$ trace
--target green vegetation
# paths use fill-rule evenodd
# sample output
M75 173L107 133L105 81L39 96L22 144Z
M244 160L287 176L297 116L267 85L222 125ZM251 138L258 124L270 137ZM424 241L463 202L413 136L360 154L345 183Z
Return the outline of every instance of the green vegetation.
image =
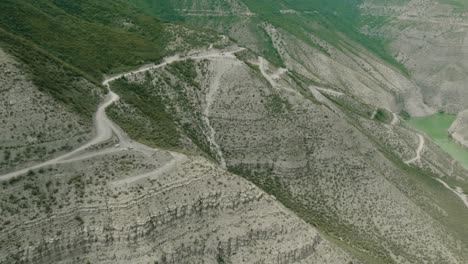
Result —
M464 0L440 0L438 1L442 4L448 4L453 6L455 10L456 11L462 13L467 11L468 9L468 2Z
M285 99L284 99L280 96L276 94L266 99L267 100L266 105L270 112L275 115L279 114L286 113L288 109L292 108L291 107L290 103Z
M129 0L133 3L140 8L140 10L150 15L156 15L161 19L167 21L184 21L184 18L177 13L174 9L173 5L171 1L163 0Z
M359 5L361 0L344 1L340 0L316 1L290 0L289 1L279 0L272 1L266 0L244 0L243 2L254 12L260 15L261 18L277 27L285 30L302 40L322 50L327 53L321 46L310 39L309 34L319 37L339 49L346 49L352 52L355 50L354 45L337 33L339 32L351 40L358 43L373 52L384 60L393 65L407 75L408 73L407 69L390 55L386 48L386 43L384 39L380 38L372 38L362 34L359 30L361 25ZM281 14L281 9L292 9L301 13L296 14Z
M205 27L210 27L217 30L224 30L224 34L229 34L230 27L234 28L240 26L245 27L256 36L256 47L261 55L276 65L282 66L283 62L273 45L271 39L261 26L263 22L267 22L278 28L285 30L306 43L319 49L327 55L327 50L309 36L315 36L329 43L339 49L345 49L349 52L356 52L355 43L358 43L383 59L405 74L409 74L407 69L390 54L386 48L387 44L385 39L377 37L370 37L361 33L360 29L363 23L381 24L385 22L387 18L379 17L369 17L361 18L361 12L359 8L362 0L343 1L339 0L316 1L294 0L241 0L255 15L246 20L235 16L227 3L221 2L205 3L207 8L214 6L220 6L225 15L221 17L211 16L194 17L186 16L182 13L178 13L180 9L193 8L189 3L182 3L178 1L152 0L132 0L133 3L149 14L171 22L189 22ZM297 11L297 13L281 13L286 9Z
M280 177L273 175L273 167L257 164L256 166L243 164L228 168L230 172L243 177L252 182L261 188L267 193L273 196L286 207L294 212L305 221L317 228L335 240L342 240L341 246L357 254L354 255L367 263L390 263L391 258L387 256L385 251L378 245L373 243L363 234L354 231L352 227L348 227L346 223L340 223L339 218L329 211L325 212L319 207L311 208L309 204L308 206L301 197L295 197L289 188L287 183L283 183ZM369 250L373 253L379 253L378 258L362 251L359 252L361 248ZM349 241L342 241L343 238Z
M0 5L0 26L8 32L31 42L63 61L77 67L96 79L100 80L103 73L109 73L149 62L157 61L165 55L164 50L166 38L163 24L154 18L136 13L134 9L123 1L95 1L87 0L83 1L45 0L30 1L20 0L4 0Z
M279 54L273 44L272 40L268 34L261 25L262 24L262 20L256 17L251 19L251 21L249 24L249 29L254 32L257 38L258 44L259 53L264 57L268 59L271 63L279 67L283 67L285 66Z
M375 119L381 122L386 123L390 122L390 121L392 118L392 114L388 111L384 109L378 108L375 115Z
M411 117L411 115L406 111L402 110L399 114L404 120L409 120Z
M195 64L193 60L188 60L184 61L181 61L175 62L167 66L167 70L173 74L179 77L181 77L181 80L199 89L200 85L196 80L195 80L198 75Z
M196 63L192 60L186 60L173 63L165 67L163 71L159 72L156 78L148 72L143 83L131 82L124 78L118 80L112 83L112 89L123 97L123 101L130 106L120 105L113 106L108 110L109 116L133 138L138 141L151 146L198 154L214 160L209 143L205 137L204 123L198 107L199 102L194 94L200 91L200 83L196 80L198 68L204 61Z
M323 95L326 96L326 97L337 105L343 110L352 115L357 116L368 119L372 116L372 114L375 109L375 107L367 104L365 103L359 98L352 96L347 95L343 96L334 96L326 94Z
M437 144L446 152L452 156L456 160L460 162L464 167L468 169L468 150L455 142L450 137L448 130L453 122L454 122L457 116L453 115L442 113L438 113L431 116L416 118L412 118L407 122L414 127L424 132Z
M89 84L87 85L83 82L79 82L79 79L88 77L84 72L52 56L31 42L13 35L5 31L0 28L0 47L17 58L20 62L24 63L25 71L30 75L33 82L42 91L51 95L56 99L64 103L65 106L69 107L76 112L85 116L90 117L95 110L98 100L95 91L93 94L93 87Z
M146 144L166 148L178 148L180 145L180 134L174 121L165 108L165 104L162 97L150 93L147 86L129 82L124 77L112 83L112 89L117 93L121 95L132 108L137 110L139 115L145 118L138 118L132 114L121 114L115 109L117 106L111 107L108 112L111 118L121 126L123 130L127 132L133 139Z
M103 75L128 70L147 63L157 62L170 53L166 48L173 38L178 36L184 40L181 46L171 47L174 52L195 47L204 46L215 38L216 34L204 31L193 31L182 28L168 30L168 25L151 16L145 15L126 0L81 1L49 0L28 1L24 0L5 0L0 3L0 46L23 62L33 81L42 91L47 92L73 110L88 117L93 113L98 102L98 94L91 85L84 84L83 77L98 87Z

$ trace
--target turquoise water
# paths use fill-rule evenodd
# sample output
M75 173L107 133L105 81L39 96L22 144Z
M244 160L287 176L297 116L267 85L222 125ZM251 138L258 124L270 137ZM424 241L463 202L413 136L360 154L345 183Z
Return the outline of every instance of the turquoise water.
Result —
M468 150L457 143L449 137L448 130L453 122L455 121L457 115L446 114L442 113L438 113L430 116L415 118L411 118L408 122L411 126L424 132L437 144L445 151L466 168L468 169Z

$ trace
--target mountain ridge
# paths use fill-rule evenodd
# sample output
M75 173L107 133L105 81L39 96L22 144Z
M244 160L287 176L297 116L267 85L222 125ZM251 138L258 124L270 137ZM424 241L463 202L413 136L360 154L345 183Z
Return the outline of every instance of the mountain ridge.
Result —
M0 211L5 218L0 221L0 240L7 246L0 251L0 263L215 263L464 263L466 259L468 209L463 201L463 191L468 189L468 172L423 134L403 122L406 115L426 115L437 111L438 106L427 102L427 89L415 80L413 69L404 67L379 45L381 38L366 44L358 14L367 8L361 1L341 2L262 1L168 1L162 6L149 8L148 1L91 2L69 3L64 1L8 2L2 12L13 12L16 22L0 18L1 33L11 38L1 40L0 67L3 71L1 104L7 106L0 155L3 176L14 175L1 183ZM371 35L393 26L386 20L375 19L374 27L364 32ZM72 46L74 36L63 28L78 29L85 37ZM28 13L46 20L36 25ZM43 30L45 36L56 34L52 39L40 38ZM431 1L410 1L414 6ZM105 29L107 33L101 36L95 33Z

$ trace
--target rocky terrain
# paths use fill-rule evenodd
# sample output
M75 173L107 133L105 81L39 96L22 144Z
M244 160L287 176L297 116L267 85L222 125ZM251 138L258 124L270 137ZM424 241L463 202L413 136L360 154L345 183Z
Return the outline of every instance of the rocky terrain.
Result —
M398 60L402 62L409 70L413 79L421 89L425 103L433 108L452 113L458 113L468 108L468 95L466 70L468 66L465 58L468 51L466 42L468 35L468 9L461 7L465 2L451 1L423 0L399 1L391 4L380 1L366 0L361 6L366 18L362 30L368 34L381 36L391 42L389 47Z
M27 68L2 50L0 50L0 84L0 102L2 106L0 131L1 135L0 140L1 150L0 155L0 172L3 173L26 166L33 163L51 158L62 153L67 152L88 140L91 136L91 120L78 115L55 100L51 96L40 91L37 86L32 83ZM84 87L89 91L89 97L97 103L97 96L100 90L82 78L73 85Z
M468 110L466 110L460 113L459 113L456 120L451 127L450 126L449 132L453 139L460 143L461 144L466 147L468 147Z
M58 166L47 167L24 176L25 179L3 184L1 195L2 221L0 263L218 263L222 261L226 263L291 263L299 261L311 263L349 263L353 258L329 242L314 229L277 203L275 199L243 179L219 169L212 163L202 158L185 156L171 168L159 173L157 171L172 159L166 152L158 152L149 157L132 151L120 152ZM152 171L156 173L143 178L133 179L136 175Z
M275 64L282 64L289 69L309 78L322 87L330 87L342 91L346 91L361 98L367 103L381 106L398 113L402 110L408 111L411 115L418 116L433 113L435 108L428 106L424 100L420 87L414 84L412 80L399 70L369 51L361 44L343 34L338 35L339 43L335 43L336 39L330 40L322 36L324 28L319 24L312 24L308 27L300 28L305 32L299 35L288 28L282 28L281 24L277 25L252 11L243 1L222 1L222 4L215 4L211 1L173 1L173 9L190 23L214 29L230 36L244 46L269 58ZM286 11L282 9L280 19L284 20L283 24L292 23L301 23L308 20L313 10L292 10ZM316 29L319 33L315 34Z
M462 144L466 141L466 90L464 86L464 8L433 0L397 1L393 4L367 0L358 5L340 1L224 0L182 1L174 0L88 1L72 2L41 0L33 3L6 0L0 13L13 12L13 20L0 15L0 99L2 123L0 130L0 263L279 263L464 263L468 262L468 172L425 134L410 127L404 118L427 115L441 110L451 113L461 113L449 133ZM392 54L386 54L375 38L388 40ZM73 38L81 32L88 38Z
M3 175L0 202L2 220L0 241L3 245L0 255L0 263L129 263L242 263L291 263L299 261L310 263L346 263L359 261L322 236L319 232L276 201L275 197L269 195L237 175L231 174L205 158L153 149L132 141L102 113L115 98L110 91L111 100L101 104L95 116L97 134L92 141L94 145L86 144L73 152L58 157L54 163L48 162L37 165L23 174ZM228 53L209 53L192 56L224 58ZM151 68L135 71L143 74ZM103 82L106 86L112 78ZM168 59L167 66L174 60Z
M423 256L449 263L459 263L464 257L462 251L456 250L466 242L448 227L440 224L439 220L452 214L433 192L442 191L441 195L457 204L464 216L468 211L463 202L447 190L436 190L441 185L430 187L436 180L423 180L428 174L458 182L463 186L467 185L468 179L465 171L458 166L449 174L451 159L432 144L421 144L419 135L393 118L392 113L384 112L378 120L370 120L374 109L350 95L326 90L314 95L309 83L277 68L246 51L237 54L237 58L211 58L183 62L153 71L149 74L131 76L117 82L116 91L120 91L128 87L169 103L164 108L173 118L180 131L192 131L188 136L199 143L197 151L205 151L223 167L254 182L309 222L324 230L335 239L343 241L363 254L371 252L366 258L398 262L407 261L413 262ZM137 105L125 104L125 99L112 110L116 116L124 116L126 112L131 112L134 119L143 118L131 109ZM412 169L399 160L411 160L421 171ZM191 68L197 76L176 69ZM420 246L406 241L424 241ZM188 124L195 124L196 127L187 128ZM393 254L387 255L389 249Z

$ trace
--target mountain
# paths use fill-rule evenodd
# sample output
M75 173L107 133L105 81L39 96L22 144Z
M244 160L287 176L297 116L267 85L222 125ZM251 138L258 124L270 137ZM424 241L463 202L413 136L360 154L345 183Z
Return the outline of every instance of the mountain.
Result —
M103 74L108 75L144 64L161 61L165 55L187 52L213 44L220 49L224 46L221 36L211 31L160 22L154 18L130 11L135 8L124 1L70 3L62 1L3 1L2 6L1 40L2 103L5 107L1 141L2 179L0 203L1 221L0 238L1 242L0 263L94 263L98 262L143 263L181 263L233 261L286 261L301 260L328 263L344 263L355 258L324 238L319 232L251 183L219 168L211 161L203 157L147 148L142 151L137 143L127 143L136 148L115 147L126 143L120 137L120 130L108 130L110 121L102 114L94 114L94 130L91 118L100 100L108 101L110 95L101 83ZM172 130L165 128L163 138L170 138ZM98 109L104 109L108 106L103 102Z
M440 49L441 41L449 45L463 38L465 6L461 2L401 1L203 0L135 0L67 2L59 0L5 1L0 4L0 39L1 103L4 107L0 140L1 183L0 204L0 263L428 263L464 263L468 261L468 204L465 193L468 188L468 172L428 137L405 122L404 118L427 115L440 111L456 114L467 108L463 99L463 45ZM464 118L462 114L451 130L456 140L463 131ZM422 56L423 50L432 56Z
M360 9L355 1L333 1L325 3L324 1L182 1L170 1L171 11L163 11L162 18L214 29L231 37L244 46L258 53L278 66L284 66L306 76L320 85L346 91L361 98L366 102L383 106L397 113L404 109L414 116L425 115L435 111L424 103L420 87L416 86L408 76L407 68L390 56L384 47L384 39L368 37L360 32Z
M465 44L468 32L468 19L466 15L468 8L465 1L443 1L427 0L425 1L394 1L394 5L384 4L380 1L364 1L361 7L366 20L381 20L385 23L369 23L362 27L368 34L383 36L389 40L389 48L396 58L408 68L416 84L421 88L424 100L431 107L453 113L458 113L468 108L468 92L465 88L467 63L463 58L468 50Z

